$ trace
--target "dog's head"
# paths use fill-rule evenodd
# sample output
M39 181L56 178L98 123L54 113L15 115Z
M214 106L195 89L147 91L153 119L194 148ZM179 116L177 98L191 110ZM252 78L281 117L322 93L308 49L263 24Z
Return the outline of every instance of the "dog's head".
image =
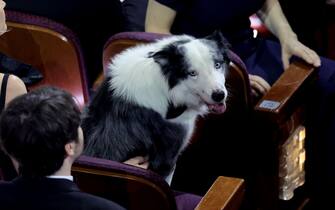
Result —
M225 74L228 69L229 60L227 55L228 51L228 44L220 32L214 32L213 34L202 39L190 39L180 40L169 44L157 52L152 53L150 56L160 65L162 72L168 83L170 89L171 101L174 106L182 106L186 105L189 108L196 109L203 112L208 110L217 113L221 113L225 111L226 107L227 90L225 86Z

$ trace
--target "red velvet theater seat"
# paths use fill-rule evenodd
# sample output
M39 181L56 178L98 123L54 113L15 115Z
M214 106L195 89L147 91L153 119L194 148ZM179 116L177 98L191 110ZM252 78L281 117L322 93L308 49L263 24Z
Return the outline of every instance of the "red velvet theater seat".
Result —
M80 106L83 107L84 103L88 101L88 93L86 75L86 71L81 48L76 36L71 30L60 24L43 17L36 16L12 11L6 11L7 24L10 31L0 37L0 51L7 55L23 62L31 65L40 71L45 79L27 89L33 89L42 85L53 85L67 90L74 95Z

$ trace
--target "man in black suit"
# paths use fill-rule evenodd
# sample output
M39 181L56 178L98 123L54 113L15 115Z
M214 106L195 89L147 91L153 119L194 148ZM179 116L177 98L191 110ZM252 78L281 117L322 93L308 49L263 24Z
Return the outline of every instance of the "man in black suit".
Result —
M105 210L112 209L118 210L123 208L111 201L81 192L73 182L73 178L71 175L71 168L74 161L81 153L83 149L83 134L80 126L80 112L71 95L64 91L56 88L46 87L31 92L14 99L3 112L0 119L0 132L1 146L10 157L20 175L15 181L0 184L0 209L10 210L25 209L72 210L101 209Z

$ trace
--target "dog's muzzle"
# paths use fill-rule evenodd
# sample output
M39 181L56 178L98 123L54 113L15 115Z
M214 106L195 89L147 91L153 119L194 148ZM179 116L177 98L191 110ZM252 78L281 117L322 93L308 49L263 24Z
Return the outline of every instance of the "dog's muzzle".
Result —
M214 102L215 103L207 104L207 105L210 112L217 113L221 113L225 112L226 108L224 101L226 95L224 91L218 90L219 91L214 91L211 96L211 97Z
M218 103L222 102L225 97L225 92L223 91L214 91L211 96L212 100Z

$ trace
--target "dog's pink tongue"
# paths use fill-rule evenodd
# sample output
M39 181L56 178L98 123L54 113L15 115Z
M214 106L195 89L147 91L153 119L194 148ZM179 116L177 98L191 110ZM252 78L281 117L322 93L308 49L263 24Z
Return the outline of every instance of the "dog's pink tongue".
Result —
M209 105L208 106L208 107L211 112L218 113L222 113L226 111L226 108L224 104L211 104Z

